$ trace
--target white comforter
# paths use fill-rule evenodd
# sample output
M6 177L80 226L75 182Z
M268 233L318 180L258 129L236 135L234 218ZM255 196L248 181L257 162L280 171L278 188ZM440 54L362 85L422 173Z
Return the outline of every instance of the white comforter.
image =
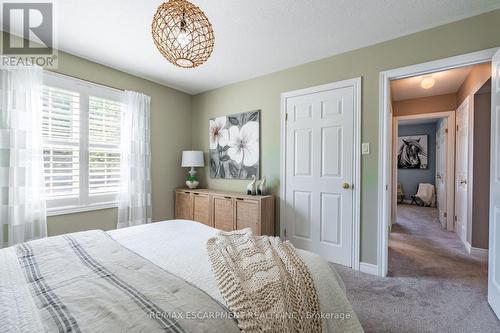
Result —
M172 220L110 231L107 233L118 242L166 270L193 284L224 304L225 303L218 289L208 261L206 245L208 239L216 235L217 230L193 221L181 220ZM344 292L344 286L338 274L329 266L327 262L317 255L306 251L297 250L299 254L309 269L315 284L320 301L321 312L328 318L323 318L323 332L337 331L342 332L360 332L362 328L347 299Z

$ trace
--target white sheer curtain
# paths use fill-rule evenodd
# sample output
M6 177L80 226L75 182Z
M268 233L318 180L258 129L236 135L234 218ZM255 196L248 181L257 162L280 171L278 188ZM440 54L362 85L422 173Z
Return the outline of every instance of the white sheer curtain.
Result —
M42 139L42 92L43 72L41 68L32 66L10 68L0 67L0 232L0 247L5 247L33 239L45 237L47 233L44 180Z
M120 181L121 185L119 197L118 222L117 227L120 228L142 224L150 223L152 218L151 193L151 183L150 170L151 166L150 143L150 97L140 93L129 91L125 91L125 107L122 117L121 140L121 166Z

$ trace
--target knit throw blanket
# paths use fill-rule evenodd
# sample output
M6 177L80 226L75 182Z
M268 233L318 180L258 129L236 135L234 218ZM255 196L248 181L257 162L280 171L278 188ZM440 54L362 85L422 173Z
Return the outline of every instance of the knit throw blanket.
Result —
M254 236L249 228L228 232L221 232L215 237L208 240L207 246L209 259L219 288L229 308L237 318L239 328L244 332L321 332L320 305L314 284L310 274L304 263L297 254L292 244L288 242L282 242L278 237Z

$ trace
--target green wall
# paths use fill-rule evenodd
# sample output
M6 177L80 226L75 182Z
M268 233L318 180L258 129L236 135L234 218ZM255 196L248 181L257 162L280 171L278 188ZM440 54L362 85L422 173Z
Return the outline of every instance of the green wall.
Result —
M174 201L173 194L175 188L183 185L186 173L180 166L181 151L191 148L191 95L179 91L114 69L70 54L59 51L58 55L59 59L57 72L121 89L137 91L151 96L151 139L152 161L151 169L152 189L153 222L170 219L174 218ZM116 228L117 218L117 208L48 217L48 236L91 229L99 229L108 230ZM166 60L164 66L171 66ZM0 35L3 39L4 32Z
M262 109L261 156L261 173L269 179L273 194L278 195L279 190L280 142L280 94L284 92L360 76L362 77L362 142L371 142L371 154L362 156L361 255L362 262L377 264L377 184L378 142L378 109L379 73L385 70L500 46L500 9L492 12L400 38L331 57L203 93L195 96L192 101L192 148L208 151L208 119L212 117L258 109ZM245 189L247 181L209 179L209 168L205 168L201 184L215 189L241 191ZM272 50L259 50L259 52L272 52ZM279 225L279 219L275 222Z

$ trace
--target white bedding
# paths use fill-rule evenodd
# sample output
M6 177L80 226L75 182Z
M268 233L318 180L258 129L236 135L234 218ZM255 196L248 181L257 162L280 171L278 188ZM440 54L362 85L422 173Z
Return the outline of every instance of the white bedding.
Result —
M195 285L222 303L226 305L219 291L208 261L206 245L208 239L216 234L217 230L197 222L185 220L173 220L108 231L109 235L123 245L164 269ZM349 313L350 319L340 319L328 320L323 317L323 331L359 332L362 328L347 299L344 292L344 286L338 274L329 266L327 262L317 255L306 251L297 250L300 256L308 267L310 271L315 284L320 301L320 306L322 313L344 316Z

